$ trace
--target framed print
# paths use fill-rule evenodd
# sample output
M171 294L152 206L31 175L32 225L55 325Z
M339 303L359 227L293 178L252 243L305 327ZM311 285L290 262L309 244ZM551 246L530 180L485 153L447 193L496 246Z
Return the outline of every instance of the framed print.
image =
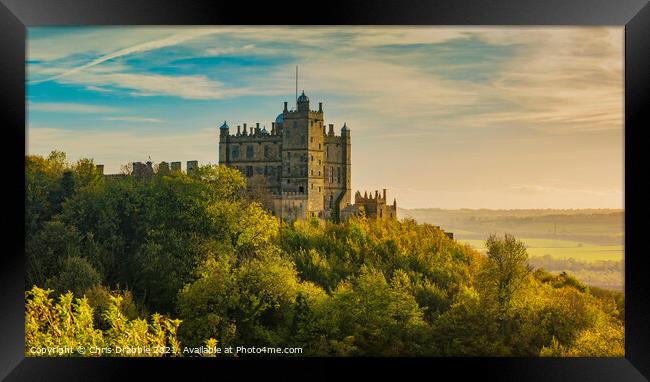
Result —
M643 215L647 208L643 160L649 87L648 65L650 8L644 0L546 2L401 2L258 4L164 1L1 1L0 66L8 180L5 189L6 255L3 260L0 376L9 380L116 380L144 367L165 377L169 371L246 375L257 370L282 378L338 378L354 370L404 378L406 374L468 378L471 372L489 380L644 381L650 376L649 312L643 252Z

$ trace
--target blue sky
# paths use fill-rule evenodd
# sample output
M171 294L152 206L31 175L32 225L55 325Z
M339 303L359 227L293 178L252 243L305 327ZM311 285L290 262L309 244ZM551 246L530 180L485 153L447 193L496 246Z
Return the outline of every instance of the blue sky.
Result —
M261 123L269 128L285 101L293 101L295 64L300 66L299 85L315 103L323 101L326 123L334 123L338 131L345 122L352 130L353 189L368 190L386 188L402 207L485 208L623 208L623 28L466 28L414 27L41 27L28 29L27 87L28 129L26 153L44 155L55 149L66 151L71 162L86 156L106 165L106 172L117 172L123 163L148 160L218 162L218 127L226 119L230 125Z

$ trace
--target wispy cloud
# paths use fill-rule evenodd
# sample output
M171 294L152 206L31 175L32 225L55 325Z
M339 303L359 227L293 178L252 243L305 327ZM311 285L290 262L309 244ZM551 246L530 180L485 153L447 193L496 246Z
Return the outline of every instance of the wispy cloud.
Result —
M199 37L214 33L212 30L196 29L187 32L160 39L155 40L132 46L104 55L85 64L67 70L57 75L43 79L34 81L34 83L38 83L50 81L65 77L70 75L98 65L104 62L135 53L140 53L158 49L178 44Z
M172 75L128 73L119 72L97 73L91 72L89 73L81 73L72 77L61 79L62 82L68 84L85 84L92 83L96 86L117 88L127 90L131 96L173 96L188 99L221 99L226 95L225 90L220 82L211 80L204 76L200 75Z
M118 116L114 117L107 117L103 118L104 120L111 121L120 121L133 122L154 123L162 123L166 122L162 120L157 118L152 118L133 116Z
M50 112L61 113L112 113L121 111L118 108L101 105L84 104L76 103L28 103L28 111Z

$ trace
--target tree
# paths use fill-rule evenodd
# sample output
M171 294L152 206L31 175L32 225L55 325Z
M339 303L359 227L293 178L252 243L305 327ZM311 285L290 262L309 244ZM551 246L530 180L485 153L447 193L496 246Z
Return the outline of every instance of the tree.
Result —
M85 291L90 287L101 284L101 276L86 259L76 256L71 256L66 258L63 262L60 273L46 282L46 285L62 293L71 292L78 296L83 296Z
M110 303L104 315L108 326L106 331L94 328L94 310L89 304L87 298L77 298L70 292L59 296L59 301L55 303L49 296L52 291L34 287L25 293L26 300L25 333L26 356L159 356L180 355L180 345L176 333L180 321L164 317L158 314L152 315L150 323L144 319L129 320L122 312L123 297L119 295L110 295ZM148 353L118 351L127 347L151 349ZM50 353L42 349L51 349L61 352ZM170 349L169 353L158 351L166 348ZM100 349L110 349L110 352L98 351Z
M335 351L342 342L356 347L355 355L376 355L390 356L412 354L417 354L424 327L423 314L412 294L408 292L408 284L404 273L397 273L389 285L381 271L364 265L358 278L340 283L332 295L332 299L327 310L328 314L330 345ZM349 351L347 345L344 350Z
M487 258L480 276L482 291L487 300L495 304L496 312L496 316L499 321L503 321L507 315L514 295L518 291L529 274L530 270L527 262L528 256L526 248L524 244L511 235L505 234L502 239L493 234L486 239Z
M82 238L77 229L73 226L67 225L59 221L49 221L44 223L42 229L26 242L26 280L29 287L36 285L44 285L47 279L56 275L61 271L62 261L67 258L72 257L80 257L82 254Z

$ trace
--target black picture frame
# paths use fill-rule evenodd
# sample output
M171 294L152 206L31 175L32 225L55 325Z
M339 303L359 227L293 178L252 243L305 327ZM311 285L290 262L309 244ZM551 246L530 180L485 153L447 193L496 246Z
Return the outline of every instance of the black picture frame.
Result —
M128 377L146 367L149 380L152 373L163 375L179 370L205 373L221 379L225 372L237 372L240 378L251 372L264 372L267 377L335 378L348 375L348 368L358 368L365 373L405 378L405 373L419 373L417 378L444 379L447 374L456 379L474 375L483 380L582 381L643 381L650 377L650 300L646 294L649 278L643 265L644 215L649 211L647 197L648 182L643 163L647 145L642 137L650 109L650 7L647 0L489 0L450 0L441 2L382 0L350 2L260 2L153 0L0 0L0 107L2 131L2 168L11 178L4 183L2 210L4 248L0 270L0 377L10 380L112 380ZM307 358L242 359L137 359L101 359L25 358L24 353L24 189L25 105L25 75L26 31L29 26L64 25L249 25L253 24L272 25L560 25L610 25L625 26L625 236L626 354L624 358L492 358L325 359Z

